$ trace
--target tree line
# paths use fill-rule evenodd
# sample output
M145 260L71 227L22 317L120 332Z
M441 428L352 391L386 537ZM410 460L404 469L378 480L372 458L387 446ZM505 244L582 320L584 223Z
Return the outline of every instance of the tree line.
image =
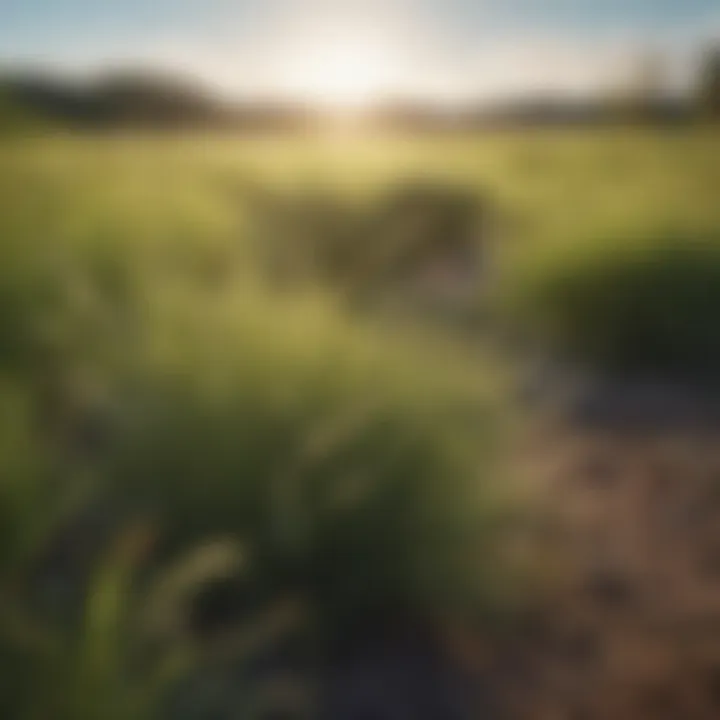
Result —
M240 103L221 99L197 82L172 74L142 71L113 73L84 84L61 80L51 75L12 73L0 74L0 130L49 125L95 129L134 128L165 129L182 128L273 129L286 130L312 127L316 118L314 110L299 103L287 102L264 103L250 102ZM433 105L401 100L387 103L369 113L369 119L381 126L423 130L479 127L485 125L586 123L637 120L646 121L685 120L697 118L720 119L720 45L704 52L691 93L680 97L667 92L663 60L661 56L647 56L639 61L623 91L612 98L598 97L589 102L557 97L526 97L493 106L466 107L453 113L443 112Z

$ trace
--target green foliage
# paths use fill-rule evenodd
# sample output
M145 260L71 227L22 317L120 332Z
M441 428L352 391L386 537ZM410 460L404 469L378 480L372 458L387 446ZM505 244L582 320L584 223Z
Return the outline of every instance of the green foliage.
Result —
M720 118L720 48L716 47L706 51L703 61L699 86L699 101L701 108L709 117Z
M113 473L118 487L141 499L175 543L187 544L218 534L233 534L246 546L261 585L272 591L308 593L318 599L324 615L400 603L418 610L436 595L455 593L460 578L446 576L468 551L458 536L480 527L493 502L492 426L486 394L462 362L403 345L351 326L320 304L295 300L295 307L257 298L225 296L201 307L174 306L153 339L154 358L142 364L138 406L128 418L127 432L117 448Z
M3 86L0 80L0 138L6 135L12 136L16 136L45 129L47 124L15 100L9 92Z
M254 690L244 663L275 626L277 607L296 601L303 610L297 623L316 645L341 629L385 616L499 609L518 599L504 533L512 516L496 455L499 417L487 387L498 384L487 363L470 359L433 329L418 339L386 317L347 313L337 289L355 282L407 227L395 212L404 177L433 177L436 190L422 233L445 235L475 211L474 199L488 191L508 213L508 245L502 257L520 320L557 345L590 360L641 368L660 357L663 368L712 367L719 352L711 320L716 304L718 256L714 243L694 241L719 225L717 137L701 131L660 136L629 133L460 138L414 143L376 139L345 145L332 142L54 138L6 142L0 156L0 713L3 717L73 719L156 717L180 704L185 717L208 717L212 708L250 708ZM242 627L240 645L217 655L189 620L198 595L210 606L208 622L225 638L227 623ZM259 233L250 185L255 182L281 199L295 198L299 216L277 217ZM307 280L278 290L259 265L257 239ZM244 559L230 570L195 566L195 558L220 537ZM230 618L213 609L223 596L212 574L232 584ZM624 238L640 234L656 240L580 245L586 235ZM688 236L657 240L658 226L688 227ZM574 247L553 253L557 238L575 238ZM138 523L157 541L146 547ZM320 199L307 188L330 188ZM181 676L183 692L168 687Z
M456 257L458 264L465 259L471 273L487 238L491 214L482 194L462 184L422 178L399 180L393 188L381 190L378 197L364 198L351 197L336 188L320 187L284 192L253 186L251 193L257 256L261 268L266 268L271 278L295 285L321 284L356 299L380 294L395 282L410 277L421 268Z
M720 242L716 236L668 235L650 238L624 237L590 242L543 251L529 261L523 272L518 274L511 294L514 311L521 325L552 349L602 370L699 379L717 378L720 370L720 330L715 320L720 307Z
M94 719L156 716L173 695L165 686L183 672L193 688L217 668L202 639L188 630L188 603L175 597L179 620L166 635L145 619L154 592L172 567L217 537L230 538L246 555L234 623L256 630L279 603L296 598L307 610L306 629L320 642L361 619L399 613L427 614L496 605L506 581L498 539L506 513L496 478L494 414L477 364L424 340L404 340L347 315L331 290L307 284L283 295L267 285L247 236L247 199L221 193L225 159L173 145L94 141L71 139L12 145L0 161L0 369L3 382L0 434L2 565L0 569L0 601L9 626L0 643L5 715L20 718ZM133 529L140 521L158 538L154 553L138 550ZM183 593L202 593L203 578ZM242 665L246 650L230 653Z

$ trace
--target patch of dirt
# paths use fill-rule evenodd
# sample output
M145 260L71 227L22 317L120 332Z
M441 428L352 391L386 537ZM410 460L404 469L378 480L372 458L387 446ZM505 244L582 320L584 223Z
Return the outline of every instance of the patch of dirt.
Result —
M470 630L466 624L442 630L440 648L405 640L352 657L334 669L328 719L419 718L506 720L710 720L720 717L720 414L715 400L695 395L689 388L617 383L576 389L548 414L535 405L515 452L517 473L537 518L521 541L534 572L527 607L507 624Z
M635 416L632 423L572 424L544 426L531 431L520 469L551 521L534 538L539 557L554 558L553 572L548 572L542 600L522 624L496 648L496 656L516 671L506 675L514 717L536 720L563 718L570 720L700 720L720 717L720 432L714 424L700 424L694 407L691 419L674 415L671 421L642 423Z

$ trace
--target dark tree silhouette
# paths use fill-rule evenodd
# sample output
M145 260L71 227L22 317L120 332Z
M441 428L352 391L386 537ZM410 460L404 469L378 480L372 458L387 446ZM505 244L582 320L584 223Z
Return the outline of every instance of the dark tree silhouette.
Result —
M720 44L711 48L706 51L703 58L700 72L699 95L699 99L701 107L705 113L713 117L720 119Z

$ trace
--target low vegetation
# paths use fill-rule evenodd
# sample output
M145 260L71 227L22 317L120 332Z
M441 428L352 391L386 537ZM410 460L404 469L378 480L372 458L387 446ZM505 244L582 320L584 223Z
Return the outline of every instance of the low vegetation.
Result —
M720 334L715 318L720 305L720 240L716 234L688 235L666 233L649 237L619 236L541 252L518 279L511 303L521 325L558 356L564 356L602 372L688 381L717 381L720 368Z
M2 142L0 179L0 714L22 719L189 718L268 713L259 677L272 681L301 657L306 702L293 699L295 715L306 716L318 698L311 692L353 642L404 622L410 635L438 621L499 626L532 598L513 533L539 509L520 502L502 457L506 411L498 369L478 352L477 329L486 348L504 317L494 299L507 299L517 327L559 352L595 368L713 375L720 360L720 340L712 321L719 302L716 136L685 130L666 134L630 132L404 140L326 141L66 137ZM473 275L471 292L448 300L481 313L463 327L423 323L439 277L458 279L464 260L476 261L475 250L492 271ZM399 293L416 311L412 331L372 299L388 291Z

